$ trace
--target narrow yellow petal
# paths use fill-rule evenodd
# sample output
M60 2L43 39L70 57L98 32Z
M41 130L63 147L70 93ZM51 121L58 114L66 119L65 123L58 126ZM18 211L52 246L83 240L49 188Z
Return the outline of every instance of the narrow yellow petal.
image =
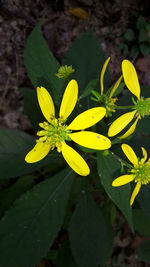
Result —
M123 175L117 178L112 182L112 186L116 187L124 185L134 180L134 179L136 175L131 174L129 175Z
M62 142L62 154L64 158L70 167L77 173L82 176L87 176L90 172L90 170L87 164L83 158L72 148L69 146L64 142Z
M80 131L82 132L78 132L69 134L69 136L73 141L82 146L93 149L99 150L103 150L107 149L111 147L111 143L109 139L106 137L97 133L92 132L88 131Z
M140 99L140 87L138 77L135 69L133 65L130 61L126 60L123 60L122 65L122 70L125 83L127 87L131 92L133 94L139 99Z
M116 135L124 129L131 121L134 118L136 111L131 111L133 112L129 112L124 114L114 121L110 126L108 132L108 136L110 136L111 137Z
M133 124L133 125L121 136L117 138L122 139L126 138L132 134L135 130L137 123L139 119L138 117Z
M37 162L41 160L47 155L50 150L50 144L48 144L45 142L38 142L30 152L26 155L25 160L28 163L32 163Z
M94 107L96 108L92 108L84 112L77 116L67 128L68 129L75 130L79 130L88 128L92 126L102 119L105 115L106 113L106 109L102 107Z
M64 93L60 109L59 116L60 117L65 120L70 115L74 108L76 104L78 96L78 85L76 81L75 80L71 80L68 84Z
M101 95L103 95L104 87L103 82L104 76L106 69L107 66L110 60L110 56L109 59L108 57L104 64L100 75L100 83L101 91Z
M143 155L143 159L142 157L141 161L143 164L147 159L147 152L144 147L141 147Z
M134 151L133 150L130 146L126 144L122 144L122 146L121 147L124 153L130 162L135 166L139 165L138 164L138 159Z
M123 77L123 75L121 75L114 85L110 93L109 98L111 98L120 84L121 81Z
M55 110L53 101L48 91L43 87L37 87L37 95L39 104L42 112L47 121L50 122L51 117L54 117L55 115Z
M130 203L131 207L133 203L135 199L135 198L139 192L141 187L141 183L139 182L138 182L135 187L131 196L130 201Z

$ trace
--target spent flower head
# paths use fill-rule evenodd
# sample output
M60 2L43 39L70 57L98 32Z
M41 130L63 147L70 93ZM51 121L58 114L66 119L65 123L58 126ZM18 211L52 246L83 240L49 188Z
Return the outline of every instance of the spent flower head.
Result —
M129 168L129 174L125 175L123 175L117 178L112 182L112 186L116 187L124 185L132 181L134 181L136 184L130 199L130 205L132 205L136 196L138 194L142 184L145 185L149 183L150 181L150 158L146 163L147 158L147 154L146 150L142 147L141 147L143 155L143 158L141 159L137 158L136 154L130 146L126 144L122 144L122 149L124 153L128 159L133 165L133 167Z
M113 112L115 112L117 107L115 103L116 103L117 99L118 98L114 97L113 96L120 83L122 79L122 76L119 78L109 93L109 89L104 95L104 75L106 71L107 66L110 60L110 56L104 63L100 76L100 83L101 93L96 92L98 91L92 90L93 97L90 98L96 102L98 106L102 106L106 108L106 115L107 117L111 117Z
M57 74L56 72L56 76L60 79L67 79L71 74L75 72L75 71L72 67L72 65L69 66L65 65L63 66L62 66L59 68Z
M134 122L131 126L123 135L118 138L122 139L125 138L131 135L135 130L138 120L147 115L150 115L150 98L143 99L145 98L141 97L140 96L140 87L138 77L135 69L133 65L130 61L126 60L123 60L122 65L122 70L125 83L127 87L132 94L136 96L137 100L136 101L132 98L134 105L135 106L131 107L134 111L128 112L124 114L114 121L111 125L108 132L108 136L112 137L116 135L122 131L133 119L135 121Z
M104 150L110 148L111 144L110 140L106 137L97 133L89 131L85 131L85 129L91 127L99 121L105 116L106 112L105 108L101 107L95 107L83 112L79 115L68 125L66 125L66 121L69 116L73 110L76 104L78 96L78 86L76 80L71 80L68 84L64 93L60 108L59 114L59 118L55 118L55 109L52 98L47 90L43 87L37 87L37 93L38 101L42 112L46 120L38 125L43 129L37 132L39 138L36 142L36 144L32 150L25 156L25 161L29 163L33 163L41 160L52 150L56 147L58 152L62 152L63 157L72 169L80 175L84 176L88 175L90 171L88 166L84 159L72 148L65 143L72 140L76 143L80 145L88 148L100 150ZM71 131L75 131L74 133Z

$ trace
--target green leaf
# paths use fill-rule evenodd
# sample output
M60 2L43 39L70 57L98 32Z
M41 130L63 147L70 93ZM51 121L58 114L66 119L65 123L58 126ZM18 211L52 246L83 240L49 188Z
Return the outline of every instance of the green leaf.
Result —
M149 214L150 214L150 207L149 202L150 204L150 184L146 184L148 185L143 185L140 190L140 192L137 197L137 199L141 208L142 208L142 210ZM142 145L143 147L143 144Z
M23 193L32 187L34 183L34 176L28 175L30 176L25 176L20 178L12 185L9 188L2 191L0 191L0 217L1 217L5 210L9 208L14 201Z
M89 193L83 189L82 194L74 213L70 222L70 227L69 231L70 235L71 248L75 259L78 265L82 267L97 267L103 258L105 250L105 246L107 238L106 229L106 223L100 209L96 204Z
M62 94L62 91L63 81L57 78L56 74L60 66L59 64L50 51L41 31L42 21L40 21L36 26L29 36L27 40L27 43L25 48L24 59L28 75L32 83L35 87L40 86L44 86L50 93L56 105L58 105Z
M129 206L130 194L130 185L128 184L123 186L117 187L113 187L112 185L112 181L119 176L120 172L117 171L120 170L121 166L119 160L111 153L105 156L101 153L103 152L98 152L97 155L98 173L102 184L105 190L109 197L118 207L122 212L126 218L132 230L133 228L132 215L132 211L130 205Z
M61 246L58 252L57 258L55 259L54 263L56 266L63 267L77 267L77 266L72 255L68 239L67 241L64 242Z
M147 32L143 29L142 28L139 32L138 41L141 42L147 42L148 40L148 36Z
M24 109L25 113L30 121L32 125L35 130L39 130L39 122L43 122L45 120L42 113L38 103L37 96L37 95L36 91L29 88L20 88L20 91L23 96L24 105Z
M90 81L87 85L84 91L83 90L83 94L79 97L79 101L80 100L90 95L92 90L96 88L98 81L98 79L93 79L95 80Z
M139 48L137 45L133 45L135 46L132 46L130 53L131 58L136 59L138 57L139 53L140 53Z
M99 80L101 70L105 60L105 55L103 51L99 41L96 37L91 30L89 32L81 34L78 38L76 38L68 52L67 51L66 57L63 63L63 65L71 65L75 70L75 74L74 72L73 76L77 81L79 85L79 94L80 96L83 92L85 88L90 81L98 78ZM107 68L105 76L104 83L104 84L107 89L107 84L109 80L108 68Z
M150 45L148 44L140 44L140 50L143 56L145 56L149 54L150 52Z
M134 41L135 37L135 34L133 30L131 29L127 29L124 35L124 39L129 42L130 42Z
M148 240L142 244L139 248L137 254L138 257L141 261L146 262L150 262L150 240Z
M129 52L128 45L124 43L120 43L119 46L120 50L122 51L124 56L127 56L128 52Z
M0 178L2 179L7 178L11 178L30 173L41 168L43 166L48 164L52 164L52 165L57 162L57 161L59 157L61 161L61 156L56 152L50 152L48 156L40 162L32 164L29 164L25 162L25 155L34 147L35 143L35 138L32 137L20 131L7 129L0 129L0 174L1 172Z
M0 262L0 266L11 267L19 267L36 266L42 257L44 256L55 239L59 230L60 230L64 218L67 201L75 173L69 168L67 168L60 172L53 177L42 182L26 193L14 203L14 207L7 212L0 222L0 249L1 253Z
M144 211L140 209L136 209L134 210L133 211L133 215L134 227L136 231L142 235L150 237L150 215L144 212Z
M140 30L141 29L145 27L146 23L145 19L143 18L145 17L139 16L136 23L136 28Z

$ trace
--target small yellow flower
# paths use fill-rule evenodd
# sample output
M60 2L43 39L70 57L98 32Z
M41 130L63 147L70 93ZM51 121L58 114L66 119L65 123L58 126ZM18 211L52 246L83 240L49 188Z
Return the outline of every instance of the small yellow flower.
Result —
M110 94L108 90L105 95L103 92L104 92L104 75L106 71L107 66L110 60L110 56L104 63L100 76L100 85L101 91L100 95L97 91L92 90L92 94L95 96L90 98L95 101L96 101L99 106L104 106L106 109L106 117L110 117L112 116L112 112L115 112L116 110L116 106L115 102L117 101L117 98L113 96L120 83L122 79L122 76L117 80L110 92Z
M133 65L130 61L126 60L123 60L122 65L122 70L125 83L127 87L133 95L134 94L137 98L137 103L134 99L134 106L131 108L135 110L124 114L114 121L109 128L108 135L110 137L117 135L120 132L134 119L135 119L134 123L131 126L123 135L118 138L122 139L125 138L131 135L135 130L138 120L145 116L146 115L150 115L150 100L149 98L145 99L142 97L140 99L140 87L137 74L135 69Z
M126 144L122 144L122 146L121 146L124 153L128 159L133 165L134 166L130 169L129 170L130 174L124 175L121 176L117 178L112 182L112 186L116 187L124 185L134 180L136 184L136 185L130 199L130 205L132 205L137 195L138 194L142 184L146 185L147 184L150 182L150 158L146 163L147 158L147 154L146 150L142 147L141 147L143 155L143 157L140 161L137 157L135 153L132 148L128 145Z
M56 147L58 152L62 152L64 158L72 169L80 175L84 176L88 175L90 171L88 166L84 159L77 153L74 149L67 145L66 141L73 141L80 145L88 148L102 150L110 148L111 144L110 140L104 136L97 133L92 132L88 131L84 131L84 129L91 127L99 121L105 116L106 112L105 108L99 107L92 108L82 113L75 118L68 126L65 124L66 120L69 116L73 110L76 104L78 96L78 86L76 80L71 80L68 84L64 93L60 108L59 115L59 119L55 118L55 108L51 97L47 90L43 87L37 87L37 93L38 101L42 112L44 116L47 121L38 124L43 129L36 134L41 138L38 139L36 144L32 150L25 156L25 161L29 163L33 163L41 160L52 150ZM73 130L77 132L72 133Z

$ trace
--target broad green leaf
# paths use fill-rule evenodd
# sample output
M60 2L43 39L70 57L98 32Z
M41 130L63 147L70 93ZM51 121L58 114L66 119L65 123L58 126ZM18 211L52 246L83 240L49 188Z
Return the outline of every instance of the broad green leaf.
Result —
M144 211L148 214L150 214L150 204L149 206L150 200L150 184L146 184L148 185L142 185L141 190L140 188L140 192L137 197L137 200L139 204L143 211Z
M58 232L60 229L64 218L67 201L75 173L68 167L51 178L42 182L26 193L19 199L15 202L13 207L7 212L0 222L0 249L1 253L0 262L0 266L10 267L19 267L36 266L40 260L46 253L56 237Z
M95 80L91 80L87 85L83 93L80 97L79 100L80 100L90 95L92 90L95 89L96 89L96 87L98 83L98 79L93 79Z
M89 32L81 34L78 38L76 38L68 52L67 52L65 60L63 62L64 65L71 65L75 70L75 74L74 72L73 76L77 81L79 85L79 95L81 95L89 82L92 80L101 78L100 77L100 73L105 60L105 56L104 51L103 51L99 41L90 29L90 31ZM106 71L104 82L104 88L107 89L107 84L109 80L108 68Z
M59 160L57 159L61 160L61 155L56 152L50 152L48 156L46 158L39 162L34 164L30 164L26 163L24 159L26 154L32 149L35 144L35 138L32 137L27 134L20 131L7 129L0 129L0 178L2 179L7 178L11 178L30 173L41 168L43 166L48 164L52 164L52 166Z
M56 266L63 267L77 267L77 266L72 255L69 242L67 241L65 241L61 246L58 252L57 258L55 259L54 263Z
M103 258L105 250L105 245L107 240L107 236L106 223L102 213L100 209L96 204L89 193L83 190L82 195L75 210L70 223L69 233L72 252L76 261L78 266L85 267L97 267Z
M25 113L30 121L32 125L35 130L39 130L39 122L41 122L45 121L45 119L42 113L38 103L36 90L33 90L29 88L20 88L20 91L23 96L24 108Z
M133 210L133 215L134 227L136 231L142 235L149 237L150 237L150 215L144 212L144 211L140 209L137 209Z
M140 50L143 56L147 56L150 52L150 45L148 44L142 44L144 43L140 44Z
M146 22L144 17L140 16L139 16L136 23L136 28L140 30L141 29L145 28Z
M142 42L148 42L148 32L147 34L146 30L142 29L140 29L138 39L139 43Z
M20 178L13 184L9 186L10 187L1 191L0 192L0 217L1 217L5 210L9 208L16 199L23 193L32 187L34 183L34 176L29 175Z
M128 184L123 186L117 187L113 187L112 185L112 181L116 178L121 175L120 173L120 169L121 167L120 162L116 158L110 151L108 155L103 155L103 153L98 151L97 156L98 172L100 179L101 182L106 192L109 197L117 206L122 212L126 218L132 230L133 229L132 214L132 210L129 203L130 197L131 196L130 189L130 185Z
M140 260L144 262L150 262L150 240L145 241L147 242L142 243L137 252L137 255Z
M59 64L50 51L41 31L42 21L38 23L29 36L27 40L27 43L25 48L24 59L28 75L32 83L35 87L40 86L42 86L46 88L50 93L57 106L58 104L62 93L62 89L63 81L57 78L56 75L57 72L59 67L60 67Z

